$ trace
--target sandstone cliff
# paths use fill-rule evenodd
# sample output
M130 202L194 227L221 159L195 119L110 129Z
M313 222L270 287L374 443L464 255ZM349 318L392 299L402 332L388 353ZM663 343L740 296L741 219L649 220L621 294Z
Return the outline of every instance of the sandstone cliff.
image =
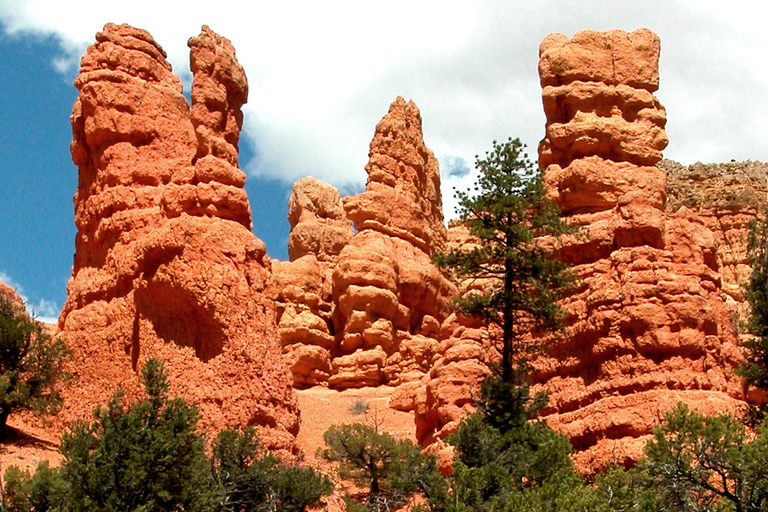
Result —
M272 302L265 290L272 270L264 244L252 234L250 212L244 188L245 174L239 169L237 144L242 121L241 107L247 97L247 81L230 42L204 27L200 35L189 40L194 77L191 110L162 48L143 30L108 24L81 60L81 71L75 83L80 92L71 117L73 131L72 156L80 171L75 201L76 250L67 299L59 320L60 330L74 354L71 370L80 378L65 400L64 419L87 418L93 405L104 402L118 386L136 391L136 371L149 356L164 359L173 387L201 408L206 428L257 424L270 447L293 450L298 424L297 401L280 354Z

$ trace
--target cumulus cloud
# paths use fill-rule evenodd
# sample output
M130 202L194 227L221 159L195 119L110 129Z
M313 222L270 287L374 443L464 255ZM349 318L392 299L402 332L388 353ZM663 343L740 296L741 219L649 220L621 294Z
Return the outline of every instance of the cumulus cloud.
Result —
M0 280L15 290L22 299L29 314L34 318L40 321L54 324L58 322L58 318L61 308L55 302L44 298L34 302L30 300L23 287L4 271L0 269Z
M446 155L443 159L442 166L442 174L445 176L459 178L466 176L470 173L470 168L465 158L450 155Z
M662 37L660 101L668 108L670 145L664 155L686 163L750 158L768 160L768 142L762 129L768 116L768 69L763 65L765 46L761 20L754 3L693 1L652 1L576 0L534 2L464 1L418 2L396 0L387 4L360 2L255 2L250 5L234 2L115 2L36 0L0 0L0 21L6 33L22 37L54 37L62 50L53 63L62 73L74 75L79 56L105 21L127 22L150 31L167 52L174 68L188 87L190 79L186 41L203 23L232 40L251 83L242 143L252 146L256 158L242 164L249 174L291 182L309 173L342 188L359 188L365 180L364 166L375 124L398 95L413 99L421 109L426 142L446 170L445 182L457 183L455 161L470 162L490 146L490 140L518 136L528 145L533 157L544 128L537 69L539 41L551 31L572 36L577 30L649 27Z

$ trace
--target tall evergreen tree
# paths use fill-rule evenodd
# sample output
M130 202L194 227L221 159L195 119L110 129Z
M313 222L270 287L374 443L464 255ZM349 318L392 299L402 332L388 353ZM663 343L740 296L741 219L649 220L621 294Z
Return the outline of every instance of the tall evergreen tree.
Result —
M525 147L519 139L510 139L504 143L493 142L493 149L483 158L476 157L475 167L480 172L472 193L456 191L460 218L468 227L470 233L479 243L469 250L455 249L436 255L435 263L457 278L481 280L483 291L474 290L460 297L455 304L459 312L478 317L499 327L502 333L500 343L501 360L500 376L503 383L511 383L520 378L519 363L524 362L526 350L520 343L522 335L533 330L555 330L563 326L564 314L557 301L573 286L574 277L565 264L554 257L552 244L561 235L575 230L559 217L559 210L546 196L541 172L536 170L524 152Z
M768 216L761 219L754 219L750 222L747 249L748 260L752 267L752 271L749 281L745 287L745 297L750 307L750 314L747 321L747 331L754 336L744 343L746 360L741 366L738 371L749 383L768 390Z

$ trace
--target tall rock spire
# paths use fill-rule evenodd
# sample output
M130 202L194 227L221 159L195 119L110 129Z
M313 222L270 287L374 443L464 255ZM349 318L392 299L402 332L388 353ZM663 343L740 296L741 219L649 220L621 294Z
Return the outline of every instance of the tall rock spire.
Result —
M544 412L550 424L568 434L582 466L593 469L615 462L636 460L660 415L680 400L706 413L733 411L743 405L740 381L731 373L740 356L730 324L733 312L727 308L716 261L715 235L694 215L669 215L665 209L668 176L656 166L667 143L665 110L653 94L659 87L660 39L648 29L632 31L578 32L571 40L560 34L548 35L541 44L539 68L546 119L546 136L539 147L539 165L544 168L549 194L572 223L583 226L583 236L567 241L561 256L575 264L584 286L564 304L572 313L566 340L554 346L549 357L536 361L536 380L550 390L550 405Z
M149 356L163 359L174 386L202 409L204 425L212 429L259 424L268 445L293 450L298 424L297 403L277 340L273 303L264 292L272 270L264 244L250 232L251 216L244 187L245 175L237 166L237 145L242 119L240 108L247 98L247 81L230 43L204 26L201 35L189 40L194 79L191 111L182 93L182 87L160 47L147 32L124 25L107 24L83 58L76 86L81 91L72 111L72 156L79 169L79 181L74 203L77 233L73 272L59 326L74 354L73 371L80 379L66 403L65 418L89 417L92 406L105 401L118 385L134 391L137 387L136 371Z

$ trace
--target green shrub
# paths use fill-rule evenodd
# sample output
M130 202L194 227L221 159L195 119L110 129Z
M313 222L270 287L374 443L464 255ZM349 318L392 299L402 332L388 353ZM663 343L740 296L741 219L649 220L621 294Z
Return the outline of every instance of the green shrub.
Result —
M208 511L215 512L246 511L273 511L301 512L332 490L330 482L312 469L283 464L279 459L259 448L253 429L221 432L213 446L211 459L206 456L203 436L197 431L198 411L180 398L169 398L167 376L160 361L149 359L140 374L147 396L129 406L124 404L122 392L115 393L105 408L96 407L93 423L79 422L62 436L60 449L64 458L61 468L51 470L46 463L41 463L33 475L11 466L5 473L3 512L86 512Z
M0 437L4 436L7 419L11 412L19 410L31 410L41 414L55 413L61 405L61 395L55 387L56 382L67 377L61 368L69 352L61 339L52 339L43 325L29 316L24 309L5 295L0 295Z
M338 471L341 478L350 478L358 485L369 488L365 508L372 511L393 510L405 504L418 492L433 484L437 474L435 457L421 455L421 449L408 440L395 438L389 434L367 425L356 423L331 426L324 434L326 449L318 449L318 455L328 461L339 462ZM358 505L350 504L353 509Z
M259 442L252 427L240 432L231 430L221 431L214 444L212 458L213 476L219 492L219 500L221 512L272 511L299 512L305 511L308 506L316 505L322 496L331 494L334 486L329 479L311 468L284 464L280 459L259 447Z
M79 422L63 435L60 448L65 460L62 466L62 475L67 485L68 509L74 511L193 510L208 510L215 503L203 440L196 430L199 415L197 409L180 398L169 399L167 376L160 361L150 359L142 369L141 377L147 396L128 407L124 405L120 391L109 400L106 409L97 406L93 423Z

